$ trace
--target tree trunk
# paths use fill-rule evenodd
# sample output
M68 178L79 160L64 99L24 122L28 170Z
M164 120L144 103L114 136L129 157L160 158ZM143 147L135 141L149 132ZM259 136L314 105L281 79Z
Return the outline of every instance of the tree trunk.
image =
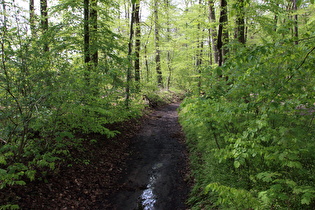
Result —
M43 50L44 52L48 52L49 51L48 38L47 34L48 30L48 11L47 0L41 0L40 3L41 18L41 22L42 34L44 38L43 42L44 42L43 46Z
M7 57L5 49L6 49L5 42L7 34L7 22L6 9L6 5L5 0L2 0L1 5L2 3L3 20L2 18L3 23L3 27L1 29L1 41L0 39L1 47L1 65L2 63L1 69L4 73L5 77L6 80L9 81L9 74L7 70L7 64L6 66L7 61ZM6 88L9 92L10 90L10 83L6 82Z
M36 35L35 34L35 13L34 0L30 0L29 3L29 8L30 20L29 18L30 24L30 28L32 36Z
M171 51L169 48L167 51L167 62L168 74L167 81L166 85L168 91L169 90L171 83L172 72L171 61ZM165 0L164 2L166 6L167 25L167 42L170 43L171 41L171 37L170 20L170 16L169 18L170 10L170 4L169 0Z
M213 27L215 26L211 26L210 29L211 43L211 47L215 63L218 63L218 49L216 44L217 40L217 33L215 28ZM216 23L215 12L214 6L214 2L213 0L209 0L208 2L209 6L209 19L210 23ZM211 58L210 60L212 60L212 55ZM211 63L212 65L212 62Z
M91 59L90 56L90 52L89 48L90 42L90 36L89 19L89 0L84 0L84 63L88 65Z
M298 40L299 35L298 28L298 16L296 13L294 16L294 25L293 32L293 36L295 39L295 44L297 45L299 43ZM292 0L293 6L293 12L296 12L297 10L297 0Z
M85 71L85 79L87 83L87 86L90 86L90 63L91 59L90 52L90 37L89 16L89 0L84 0L84 47L83 51L84 55Z
M219 22L218 35L218 39L217 46L219 55L218 56L218 62L219 66L222 66L224 61L224 56L228 53L228 49L224 46L228 43L229 39L229 37L227 27L228 20L227 13L227 1L225 0L221 0L221 9Z
M159 87L163 87L163 81L161 67L160 43L159 36L159 26L158 9L158 0L155 0L154 3L154 11L155 29L155 47L156 53L155 57L156 65L157 79L158 85Z
M97 0L91 0L90 16L91 30L91 45L89 46L91 55L91 60L95 68L96 67L98 66L98 27L98 19L97 4Z
M140 19L140 3L135 3L135 11L134 15L135 29L135 76L136 88L139 92L140 74L140 51L141 39L140 41L141 36Z
M197 42L199 42L198 47L197 56L196 65L199 76L198 77L198 85L199 93L201 93L201 79L202 79L201 75L202 71L201 73L201 67L203 60L202 61L203 51L203 46L204 46L202 38L200 38L202 39Z
M196 67L198 74L198 90L200 94L201 92L201 67L203 60L203 31L201 31L201 25L199 22L197 27L198 29L197 45L196 58ZM199 5L202 5L202 1L200 0L199 1Z
M235 33L235 37L238 41L240 43L245 44L245 23L244 6L244 0L240 0L238 1L237 16L236 25L237 27Z
M274 16L274 30L276 33L277 29L278 20L278 16L276 13ZM277 8L279 6L277 3Z
M145 61L146 73L146 81L149 82L149 74L150 70L149 69L149 65L147 53L147 45L145 45L144 48L144 57Z
M148 52L147 48L149 41L151 33L153 28L153 24L149 27L149 31L147 37L148 35L146 42L144 44L144 56L146 71L146 81L148 82L150 81L149 77L150 79L150 72L149 65L148 56Z
M128 58L129 62L127 70L126 81L126 91L125 104L126 108L129 108L130 93L131 79L132 59L131 57L133 45L134 25L135 20L134 16L135 10L135 5L133 2L132 7L132 11L130 25L129 35L128 52Z

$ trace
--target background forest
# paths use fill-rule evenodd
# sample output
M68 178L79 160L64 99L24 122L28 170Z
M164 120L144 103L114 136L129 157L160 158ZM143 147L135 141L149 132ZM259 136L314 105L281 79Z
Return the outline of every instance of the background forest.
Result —
M186 93L186 98L180 108L180 120L186 135L191 157L192 176L195 182L188 202L192 209L312 209L315 205L315 146L314 141L315 85L315 8L313 0L131 0L75 0L26 0L22 1L1 0L0 83L0 189L15 185L23 185L44 175L37 171L54 171L58 164L70 157L69 149L82 146L84 141L94 141L77 137L77 133L98 133L111 137L118 133L109 129L108 125L140 116L147 103L154 106L172 93ZM3 204L2 208L15 208L15 204Z

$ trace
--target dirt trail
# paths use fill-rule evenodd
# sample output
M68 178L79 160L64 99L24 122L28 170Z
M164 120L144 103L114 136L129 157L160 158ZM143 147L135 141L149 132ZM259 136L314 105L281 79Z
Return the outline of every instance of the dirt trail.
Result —
M184 138L178 120L177 109L180 103L172 103L153 112L145 122L139 133L132 138L132 153L130 158L127 163L128 168L121 180L122 184L112 198L112 204L114 209L121 210L135 210L139 209L156 210L175 210L186 209L185 201L189 190L188 184L185 180L187 163L186 158L186 150L183 141Z

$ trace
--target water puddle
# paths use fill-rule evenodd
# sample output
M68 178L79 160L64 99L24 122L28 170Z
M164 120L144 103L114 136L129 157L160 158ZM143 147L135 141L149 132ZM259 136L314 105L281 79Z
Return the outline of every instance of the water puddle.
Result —
M156 182L156 181L160 176L160 174L156 171L159 169L163 166L163 163L156 163L152 168L152 175L150 176L149 183L147 186L147 189L144 190L140 197L141 201L142 208L145 210L154 210L154 204L155 204L157 200L157 196L155 195L153 191L155 187L154 186Z

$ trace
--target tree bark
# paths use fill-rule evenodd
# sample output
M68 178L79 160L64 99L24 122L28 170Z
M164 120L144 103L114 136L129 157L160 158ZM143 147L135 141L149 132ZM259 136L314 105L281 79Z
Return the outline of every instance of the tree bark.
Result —
M91 0L90 16L91 30L91 45L89 46L91 55L91 60L95 68L96 67L98 66L98 27L98 19L97 4L97 0Z
M159 87L163 87L163 81L161 67L160 43L159 27L158 7L158 0L155 0L154 3L154 11L155 29L155 50L156 54L155 57L156 65L157 79L158 85Z
M199 95L201 92L201 72L201 67L203 60L203 44L204 46L203 39L203 31L201 31L201 25L199 22L197 28L198 28L198 32L197 43L198 43L197 47L196 58L196 66L199 77L198 75L198 87ZM199 5L202 5L202 0L199 0Z
M35 13L34 0L30 0L29 3L29 10L30 20L29 18L30 24L30 28L32 36L36 35L35 34Z
M238 41L240 43L245 44L245 23L244 6L244 0L240 0L238 1L237 12L237 18L236 23L237 27L235 33L235 37Z
M131 79L132 75L131 77L132 60L131 57L133 45L134 27L135 18L134 14L135 10L135 5L133 2L132 7L132 11L130 25L129 35L128 52L128 56L129 64L127 69L126 82L126 91L125 104L126 108L129 108L130 93Z
M91 59L90 52L90 34L89 19L90 21L89 14L89 4L90 4L89 0L84 0L84 23L83 21L84 27L84 47L83 51L84 55L85 71L84 76L88 87L89 85L90 87L90 69L91 71L90 64Z
M227 1L225 0L221 0L221 9L219 22L218 35L218 40L217 44L218 52L218 62L219 66L222 66L224 62L224 56L228 53L228 49L224 46L228 43L229 39L229 37L227 27L228 20L227 13Z
M167 61L168 75L166 83L166 87L168 91L169 90L171 83L172 72L171 61L171 51L169 48L167 51ZM168 0L164 0L164 2L166 6L167 30L167 42L170 43L171 39L170 19L169 14L170 16L170 1Z
M140 18L140 3L135 3L134 19L135 25L136 26L135 29L135 76L136 88L139 92L140 74L140 53L141 37Z
M297 46L299 42L298 41L299 34L298 27L298 16L296 13L294 16L294 22L293 35L295 38L295 43ZM296 12L297 10L297 0L292 0L293 6L293 11Z
M215 63L218 63L218 49L216 44L217 40L217 34L216 30L212 25L210 28L211 43L211 47L213 56ZM208 2L209 6L209 19L210 23L216 23L215 11L214 6L214 2L213 0L209 0ZM211 58L210 60L212 60Z
M48 11L47 0L41 0L40 3L41 18L41 22L42 34L44 38L43 42L44 42L43 46L43 50L44 52L48 52L49 50L48 39L47 35L48 29Z
M85 64L89 64L91 59L90 54L89 45L90 47L90 35L89 18L89 0L84 0L84 60Z

